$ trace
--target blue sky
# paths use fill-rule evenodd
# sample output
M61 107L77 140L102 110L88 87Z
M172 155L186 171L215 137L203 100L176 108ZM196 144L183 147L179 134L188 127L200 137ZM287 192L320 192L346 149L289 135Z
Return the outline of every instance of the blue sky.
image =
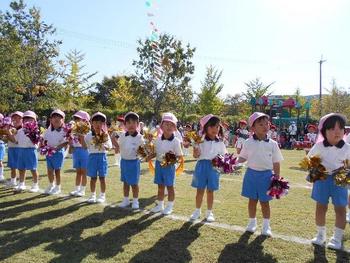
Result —
M136 40L150 36L150 21L154 22L160 31L169 33L197 48L194 60L196 68L191 85L195 91L199 91L201 82L205 75L205 68L210 64L223 71L222 80L224 87L221 97L245 91L245 83L259 76L265 84L276 81L272 88L274 94L293 94L298 86L304 95L317 94L319 89L319 61L322 54L327 61L323 65L323 88L329 88L331 80L335 78L338 85L346 88L350 88L350 36L348 28L350 24L350 1L344 0L187 0L149 0L153 5L150 9L143 0L26 0L27 5L39 7L46 22L51 23L57 28L57 38L63 41L61 48L62 55L73 49L80 50L86 54L85 62L87 71L91 72L98 71L95 81L100 81L103 76L133 73L132 60L137 58L136 49ZM7 9L11 0L0 0L0 10ZM152 12L155 16L150 19L146 12Z

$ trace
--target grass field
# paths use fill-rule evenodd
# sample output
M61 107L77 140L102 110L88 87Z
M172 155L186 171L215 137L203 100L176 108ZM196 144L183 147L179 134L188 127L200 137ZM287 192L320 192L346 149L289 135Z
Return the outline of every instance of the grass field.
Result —
M191 223L186 220L194 210L195 189L191 188L191 176L195 163L192 157L186 158L185 174L177 177L176 186L176 197L173 217L164 217L158 214L154 215L146 212L155 205L157 187L153 183L153 178L148 172L146 165L142 163L142 177L140 185L140 207L145 209L137 212L114 206L122 200L122 185L119 179L119 169L114 166L110 167L107 182L107 205L89 205L81 198L72 198L67 196L74 186L75 173L72 168L72 159L66 159L63 170L62 183L63 194L59 196L48 196L26 192L18 194L2 185L0 187L0 261L5 262L94 262L98 261L109 262L266 262L349 262L349 255L345 252L337 252L302 243L314 236L316 229L314 222L314 203L311 199L309 186L305 180L305 172L298 170L298 164L304 155L304 151L283 151L285 160L282 164L282 175L288 179L292 187L288 196L271 202L272 212L271 226L276 237L267 239L258 235L250 235L240 230L247 225L247 200L241 197L242 175L223 175L221 179L221 189L215 194L214 211L217 223L212 225L199 222ZM39 159L40 186L43 190L48 183L44 158ZM332 234L334 221L334 212L330 206L327 221L327 232L329 238ZM350 234L347 228L345 234L345 246L350 247ZM260 228L262 222L260 208L257 215ZM31 178L27 177L27 186L31 186ZM286 241L296 237L302 241ZM109 158L110 164L115 161L111 154ZM5 168L5 175L9 179L9 171ZM202 208L202 215L205 214L206 204Z

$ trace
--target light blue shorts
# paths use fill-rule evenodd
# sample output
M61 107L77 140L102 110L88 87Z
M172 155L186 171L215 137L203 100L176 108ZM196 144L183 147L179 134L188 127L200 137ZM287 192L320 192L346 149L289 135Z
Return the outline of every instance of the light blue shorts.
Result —
M74 147L73 154L72 153L73 164L73 168L78 169L87 169L88 165L88 159L89 153L88 155L88 150L82 147Z
M329 175L326 180L318 180L314 182L311 196L313 200L314 200L326 206L329 202L329 198L331 197L332 198L332 202L334 206L340 206L344 207L347 206L348 202L348 192L347 188L339 186L335 184L333 176Z
M271 180L272 172L271 170L259 171L254 170L250 168L249 167L246 171L245 175L243 180L242 191L241 195L248 198L261 201L262 202L267 202L273 199L271 196L267 195L267 192L271 184Z
M213 169L212 161L210 160L199 160L196 165L192 180L192 182L191 186L198 189L207 189L213 191L218 190L219 188L219 173L214 167Z
M38 158L37 149L35 148L18 148L18 153L17 168L20 170L36 170L37 168L38 162Z
M107 157L106 153L90 153L88 159L88 165L87 174L89 177L96 178L97 176L101 177L105 177L107 176L108 168Z
M59 170L62 168L64 160L64 150L63 148L53 154L52 156L46 156L47 169L55 170Z
M163 167L161 166L159 161L158 160L156 161L155 174L154 183L159 185L172 186L175 184L175 165L169 165L165 167Z
M121 171L121 181L128 184L129 185L137 185L139 184L140 176L140 159L130 160L121 159L121 165L120 163Z

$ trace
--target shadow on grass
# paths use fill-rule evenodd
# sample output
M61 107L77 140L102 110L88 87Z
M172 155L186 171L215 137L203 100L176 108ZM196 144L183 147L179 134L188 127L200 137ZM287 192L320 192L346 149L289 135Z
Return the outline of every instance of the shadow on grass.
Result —
M350 262L350 260L348 252L342 251L338 251L334 252L336 253L336 261L337 263Z
M25 198L21 198L19 197L15 200L5 202L1 202L0 205L0 209L5 209L3 208L11 207L35 200L35 199L39 199L45 197L42 195L36 195ZM13 193L13 190L10 191ZM1 194L0 192L0 196L1 198ZM20 196L20 194L17 195Z
M192 257L188 248L191 244L193 242L200 236L199 228L204 225L200 223L194 224L191 222L185 222L180 229L173 230L169 232L163 237L158 240L150 249L142 251L135 255L130 261L131 262L188 262L192 260Z
M264 253L263 248L263 242L268 238L265 236L257 236L254 240L249 243L249 240L253 233L245 232L241 236L237 242L230 244L226 245L218 258L218 262L256 262L273 263L278 262L274 256L267 253Z
M60 255L49 262L80 262L85 258L91 254L95 254L98 260L111 258L123 251L123 247L129 243L134 235L138 234L147 228L157 220L163 217L162 215L154 216L151 214L145 214L138 218L130 220L118 226L106 233L102 234L100 233L94 236L91 236L85 239L80 238L80 236L72 235L74 236L50 244L46 249ZM118 215L121 217L126 217L125 211ZM104 212L105 216L107 216L104 220L108 219L108 213L109 212ZM78 225L85 226L85 222L82 222ZM114 218L110 219L118 219L113 212ZM111 208L106 208L107 210L111 210ZM126 212L132 213L130 210ZM85 217L84 221L88 219Z
M32 217L27 217L19 219L14 219L4 222L0 226L0 230L15 230L19 228L31 228L37 224L41 223L41 220L45 221L46 220L54 218L56 216L60 216L60 210L50 210L50 211L31 216ZM2 220L8 218L14 218L23 213L35 211L33 210L38 209L55 206L60 203L69 199L70 198L64 197L59 197L54 199L45 200L41 202L32 203L14 207L2 211L0 217ZM48 196L43 195L39 195L35 198L43 198Z
M316 245L314 245L314 259L313 259L307 262L310 263L327 263L328 261L326 257L326 252L325 247Z
M117 220L136 214L133 210L105 207L103 212L98 212L82 217L76 211L81 208L87 206L91 206L88 203L82 202L58 209L51 209L43 213L33 215L29 217L16 219L3 222L0 226L0 231L8 231L9 233L0 237L0 246L1 250L0 257L0 261L7 259L17 254L36 247L44 243L48 243L46 250L53 251L59 256L51 260L51 262L79 262L90 254L96 254L100 258L106 258L111 257L120 252L125 244L129 243L132 236L140 232L162 216L157 217L146 220L152 215L144 215L137 219L129 221L104 234L99 233L93 236L84 239L82 235L85 230L100 227L108 220ZM55 223L53 222L45 223L50 220L63 220L68 214L71 218L77 215L78 219L59 227L52 227ZM149 198L149 200L140 199L140 203L149 203L154 202L154 198ZM36 230L40 225L43 225L42 229ZM48 203L42 202L42 206ZM49 227L45 225L49 223Z

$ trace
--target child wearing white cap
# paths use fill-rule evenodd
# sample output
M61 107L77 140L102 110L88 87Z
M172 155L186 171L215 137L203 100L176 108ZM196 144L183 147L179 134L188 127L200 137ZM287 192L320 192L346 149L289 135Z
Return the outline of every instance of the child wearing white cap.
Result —
M92 131L85 136L85 138L81 135L82 146L88 149L89 154L88 159L87 176L90 177L90 185L91 195L87 202L92 203L104 203L106 200L105 192L106 190L106 185L105 178L108 173L108 169L107 154L108 150L112 148L112 143L110 138L108 134L106 122L107 120L106 115L100 112L94 113L91 118L92 126ZM99 178L100 184L100 194L98 198L96 198L96 186L97 178Z
M344 142L343 138L346 121L346 117L344 115L336 113L331 113L324 116L320 119L318 129L319 131L316 144L311 149L307 156L320 156L322 166L323 164L329 174L325 180L314 181L311 198L316 201L316 217L315 219L318 232L316 237L312 239L312 243L322 246L325 244L326 240L326 227L325 227L329 198L332 198L332 202L334 206L335 214L335 225L333 237L328 242L327 247L333 249L342 249L343 245L343 237L346 224L346 210L348 194L347 188L335 185L333 173L331 172L337 169L344 166L344 161L350 160L350 145Z
M82 143L77 135L73 135L73 140L70 141L70 146L72 150L73 167L76 171L75 189L69 194L73 196L77 196L81 197L85 195L85 189L87 182L87 172L88 156L88 152L86 148L82 147ZM81 122L85 122L89 123L90 119L90 115L87 112L80 110L73 115L73 119L75 123Z
M25 182L26 170L30 170L32 175L33 180L33 184L30 190L32 192L38 192L39 190L38 180L39 176L37 171L38 161L37 153L38 143L38 138L32 138L28 135L26 133L25 127L23 127L18 130L15 136L10 129L9 134L9 140L16 144L18 148L17 162L16 166L19 171L19 184L15 187L15 191L19 191L18 192L26 190ZM23 126L34 124L35 126L37 118L36 114L32 111L29 110L23 113Z
M257 203L260 202L263 218L262 235L268 236L272 236L270 224L270 209L269 202L272 198L267 193L270 186L271 178L273 172L276 176L280 176L280 162L284 159L276 141L267 138L267 134L269 130L269 116L260 112L254 112L249 118L249 125L254 133L252 137L247 139L243 144L243 146L239 156L239 162L243 162L247 161L247 169L243 180L242 191L241 195L245 197L249 198L248 207L249 218L250 218L246 231L254 233L257 227L256 212Z
M18 168L17 166L18 158L18 149L19 151L18 145L10 140L9 139L7 143L8 147L8 161L7 165L11 170L11 178L9 183L8 184L9 187L15 187L17 184L17 176L16 172ZM10 115L13 127L16 130L12 130L14 131L14 135L13 135L16 141L16 138L18 130L22 128L22 123L23 113L19 111L16 111Z
M174 133L176 129L177 119L173 113L167 112L162 115L162 119L160 127L162 130L162 135L158 137L155 144L156 158L156 162L154 183L158 185L158 204L150 211L155 213L160 212L166 215L172 214L174 204L175 194L174 186L176 169L174 164L163 167L161 165L163 158L166 153L171 152L175 154L178 158L182 159L183 155L180 141L175 137ZM168 193L168 203L164 210L164 192L166 186Z
M68 142L65 137L66 134L63 128L65 115L63 111L56 109L50 115L50 125L43 135L43 138L46 142L48 146L55 148L55 153L51 156L46 156L47 172L49 182L48 186L43 193L51 195L56 195L61 193L61 169L63 165L64 159L64 153L67 146Z
M120 134L118 141L121 157L120 170L121 168L121 177L120 179L123 183L123 201L119 205L119 207L128 207L130 204L129 196L130 188L131 187L133 196L132 209L139 209L138 195L139 195L140 166L140 160L137 155L137 150L144 142L143 136L138 132L139 124L139 116L134 112L128 112L124 117L124 123L126 132Z
M200 120L201 132L205 137L203 143L200 143L198 147L194 147L193 156L198 159L192 179L192 187L197 188L196 197L196 208L190 218L191 220L195 220L199 218L201 214L201 207L204 194L206 190L207 196L207 206L206 221L211 222L216 221L212 210L213 206L214 194L219 188L219 172L212 166L212 161L218 154L223 155L227 152L224 142L219 138L219 134L223 138L223 133L219 117L210 114L205 116Z

